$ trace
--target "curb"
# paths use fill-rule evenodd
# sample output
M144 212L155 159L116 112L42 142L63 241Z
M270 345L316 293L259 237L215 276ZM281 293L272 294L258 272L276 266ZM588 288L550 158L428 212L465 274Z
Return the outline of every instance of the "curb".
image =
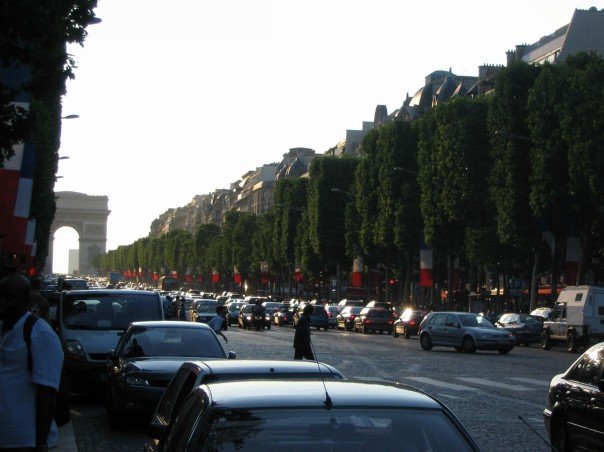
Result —
M53 451L60 452L79 452L76 444L74 431L73 428L73 424L74 423L70 422L63 426L58 429L58 440L57 447L53 449Z

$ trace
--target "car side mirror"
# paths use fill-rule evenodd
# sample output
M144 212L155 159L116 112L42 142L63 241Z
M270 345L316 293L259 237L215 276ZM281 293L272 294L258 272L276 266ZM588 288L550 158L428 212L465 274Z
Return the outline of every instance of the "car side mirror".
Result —
M236 359L236 353L233 351L229 351L228 354L228 359Z

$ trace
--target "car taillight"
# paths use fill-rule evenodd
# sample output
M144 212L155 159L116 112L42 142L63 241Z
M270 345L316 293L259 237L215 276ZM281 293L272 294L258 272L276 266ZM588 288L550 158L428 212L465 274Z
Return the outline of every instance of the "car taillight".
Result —
M416 323L416 321L415 320L411 320L407 323L409 323L409 325L415 325Z
M370 324L371 322L371 320L369 319L365 319L364 323L366 324Z
M393 324L393 320L391 318L389 321L388 319L388 324Z
M355 318L355 316L354 315L350 315L349 318L349 320L354 320Z
M327 314L329 318L332 318L333 317L332 313L329 313Z

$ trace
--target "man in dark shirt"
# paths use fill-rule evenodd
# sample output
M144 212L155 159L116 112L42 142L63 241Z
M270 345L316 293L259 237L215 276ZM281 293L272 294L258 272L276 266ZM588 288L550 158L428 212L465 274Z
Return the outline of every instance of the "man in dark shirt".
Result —
M315 360L311 345L310 332L310 316L314 312L314 308L311 304L304 306L303 312L296 325L295 331L294 342L293 346L295 350L294 359L300 359Z

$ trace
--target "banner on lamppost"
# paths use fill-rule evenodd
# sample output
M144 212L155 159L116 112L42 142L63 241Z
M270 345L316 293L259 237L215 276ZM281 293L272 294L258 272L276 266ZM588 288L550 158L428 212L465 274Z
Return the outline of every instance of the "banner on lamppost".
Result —
M362 287L363 281L362 275L363 271L363 260L362 256L358 256L353 260L352 277L352 287L359 288L357 287Z
M301 271L301 268L296 266L294 276L294 280L298 283L302 282L304 281L304 277Z
M237 284L241 284L241 275L237 267L238 266L234 266L233 274L234 276L234 283Z
M215 269L213 269L212 272L212 283L219 283L220 281L220 276L217 270Z
M433 283L432 269L433 267L433 251L425 242L423 232L420 237L420 287L432 287Z

